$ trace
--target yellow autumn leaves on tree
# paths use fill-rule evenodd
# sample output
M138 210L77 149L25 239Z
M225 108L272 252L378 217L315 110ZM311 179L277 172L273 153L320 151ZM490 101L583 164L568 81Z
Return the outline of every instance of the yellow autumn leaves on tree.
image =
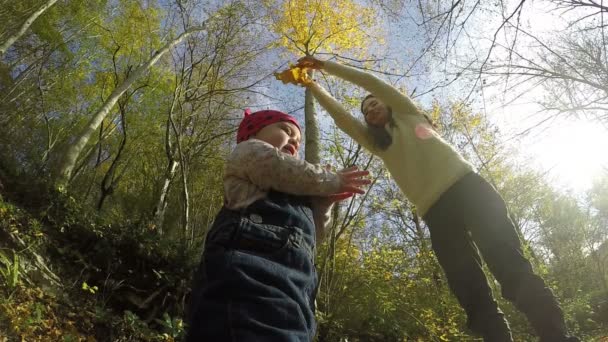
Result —
M351 0L264 0L263 3L270 14L271 29L280 35L277 45L282 46L298 55L304 54L313 55L318 52L333 53L337 51L360 49L364 48L369 35L364 31L374 26L375 20L371 9L360 5ZM353 55L358 55L357 51L353 51Z
M284 84L307 85L313 82L313 80L309 78L308 73L308 68L304 68L294 65L290 65L290 68L283 71L279 73L274 74L277 80L281 80Z

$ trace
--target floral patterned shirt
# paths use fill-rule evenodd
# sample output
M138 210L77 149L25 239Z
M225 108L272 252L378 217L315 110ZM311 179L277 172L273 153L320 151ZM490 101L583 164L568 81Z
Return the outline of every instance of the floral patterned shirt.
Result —
M292 194L312 197L312 206L317 235L318 243L324 234L326 226L329 221L331 205L324 201L322 197L338 192L341 184L338 174L325 168L318 164L312 164L282 152L273 146L263 141L253 138L238 144L227 159L225 170L224 183L225 207L234 210L244 208L256 201L265 198L270 190Z

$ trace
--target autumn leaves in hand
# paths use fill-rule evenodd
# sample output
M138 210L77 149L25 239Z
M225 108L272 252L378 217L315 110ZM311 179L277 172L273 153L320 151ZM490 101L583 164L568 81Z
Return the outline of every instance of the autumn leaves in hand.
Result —
M276 73L274 74L277 79L282 81L285 84L291 84L307 86L315 82L309 76L309 70L322 69L323 67L323 62L311 56L306 56L299 59L297 65L290 65L290 68L285 70L280 73Z
M313 69L318 70L318 69L322 69L324 66L324 62L315 58L316 57L310 56L301 57L298 61L297 67Z

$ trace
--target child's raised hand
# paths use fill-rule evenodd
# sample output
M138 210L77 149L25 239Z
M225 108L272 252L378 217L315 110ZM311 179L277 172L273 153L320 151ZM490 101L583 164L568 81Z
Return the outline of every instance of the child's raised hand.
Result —
M298 64L296 66L303 68L316 69L322 69L324 66L324 62L315 58L316 57L310 56L306 56L304 57L303 57L298 60Z
M359 194L363 194L366 192L361 188L365 185L369 185L372 181L366 176L369 176L369 171L365 170L359 170L357 166L352 166L337 172L340 178L341 185L339 190L336 195L339 195L343 193ZM351 197L349 196L344 198Z
M340 181L340 187L337 192L326 196L317 197L317 205L328 208L334 203L342 201L351 197L357 194L364 194L365 192L362 187L371 183L371 180L366 176L369 176L369 171L363 170L359 170L357 166L353 166L336 172L338 174ZM331 165L327 165L324 167L328 170L332 169Z

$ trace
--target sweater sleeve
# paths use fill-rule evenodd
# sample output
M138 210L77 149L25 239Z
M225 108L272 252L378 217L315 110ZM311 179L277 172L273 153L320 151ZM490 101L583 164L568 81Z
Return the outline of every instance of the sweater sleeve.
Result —
M355 118L321 86L314 81L309 87L317 100L326 110L332 117L338 127L358 143L368 150L373 152L375 149L372 138L369 134L366 125Z
M337 173L327 170L320 165L310 163L281 152L272 145L257 139L250 139L237 145L228 159L226 169L226 176L234 176L248 181L265 191L272 190L296 195L315 196L329 195L338 192L341 185L339 177Z
M329 73L359 86L363 88L381 100L388 105L395 109L393 113L417 114L419 110L409 97L384 81L373 75L351 67L342 65L338 63L330 61L325 61L323 69Z

